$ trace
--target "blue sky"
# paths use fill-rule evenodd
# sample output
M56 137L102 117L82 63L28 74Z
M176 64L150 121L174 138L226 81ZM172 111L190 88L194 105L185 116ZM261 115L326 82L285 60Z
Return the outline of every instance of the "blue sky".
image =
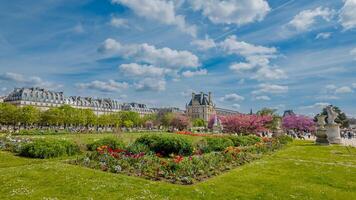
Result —
M183 108L188 101L192 91L212 91L217 106L247 112L252 108L255 111L264 107L278 108L280 112L287 109L293 109L297 113L311 115L320 111L321 107L330 104L339 105L349 116L356 116L356 0L189 0L83 0L79 1L61 0L39 0L30 3L24 0L0 1L0 96L9 93L14 87L37 86L55 90L64 91L67 96L75 95L116 98L123 102L135 101L145 103L151 106L175 106Z

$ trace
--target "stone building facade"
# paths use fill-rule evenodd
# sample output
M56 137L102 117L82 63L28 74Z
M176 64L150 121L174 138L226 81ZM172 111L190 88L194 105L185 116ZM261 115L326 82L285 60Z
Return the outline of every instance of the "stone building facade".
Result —
M38 108L43 111L50 109L48 108L59 107L64 105L68 105L74 108L83 109L91 109L96 115L100 115L105 114L122 111L124 110L129 111L133 111L138 113L142 116L153 113L155 112L144 104L134 103L126 103L122 104L115 100L107 98L99 98L85 97L75 96L65 97L63 92L57 92L44 89L42 88L34 87L32 88L15 88L9 95L4 98L4 102L12 104L19 107L28 106L33 106Z
M146 115L153 114L154 112L154 110L147 107L147 105L145 104L137 103L134 102L130 103L124 103L122 106L122 110L127 111L131 111L136 112L142 117Z
M212 96L210 91L208 94L206 94L202 92L199 94L192 93L192 97L190 101L186 106L186 114L192 119L202 119L207 122L214 115L216 115L215 105L212 100Z
M122 106L118 101L107 98L99 99L88 97L73 96L66 98L65 103L64 104L69 105L75 108L84 109L91 109L97 115L107 114L115 112L118 112L122 110Z
M202 92L200 94L192 93L192 97L190 101L186 106L186 114L192 119L202 119L207 122L215 115L219 115L222 116L240 114L238 113L240 112L227 109L219 108L213 103L212 95L210 91L208 94L206 94Z
M43 111L48 109L52 107L59 107L65 103L65 98L63 94L63 92L57 92L44 89L35 87L31 87L33 88L15 88L9 95L5 97L3 101L20 107L31 105L36 107Z

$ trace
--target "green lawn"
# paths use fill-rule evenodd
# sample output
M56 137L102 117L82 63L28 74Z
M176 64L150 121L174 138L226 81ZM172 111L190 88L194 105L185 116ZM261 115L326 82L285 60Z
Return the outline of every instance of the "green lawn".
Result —
M73 134L43 135L15 135L16 137L41 138L54 138L59 139L59 138L63 139L67 139L75 141L78 141L82 143L88 143L100 138L107 137L117 137L121 139L126 143L130 143L134 142L137 138L145 134L174 134L176 133L160 132L127 132L123 133L116 133L118 134L112 133L106 133L86 134ZM194 141L200 140L202 137L183 135L180 136L185 137Z
M38 160L17 157L7 152L0 152L0 199L344 199L356 199L356 149L339 146L316 146L306 141L296 141L273 155L267 156L261 159L195 185L185 186L145 180L140 178L117 174L108 173L66 164L61 159Z

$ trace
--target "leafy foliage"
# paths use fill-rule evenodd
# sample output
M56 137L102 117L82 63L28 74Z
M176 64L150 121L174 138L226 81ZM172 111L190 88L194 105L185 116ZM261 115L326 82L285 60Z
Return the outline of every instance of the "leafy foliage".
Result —
M42 158L40 159L48 158L52 158L62 156L70 156L79 153L79 147L74 143L69 141L63 140L51 140L39 139L41 140L36 140L30 143L24 144L21 148L19 154L21 156L35 158Z
M230 136L229 139L233 142L234 146L238 147L241 146L247 146L256 144L257 142L261 142L261 138L253 135L249 135L247 136Z
M205 121L202 119L198 119L200 118L193 120L193 127L205 127L206 125Z
M266 123L265 127L270 130L277 130L280 123L281 117L277 114L276 113L277 110L275 109L268 108L264 108L257 112L257 115L266 116L271 116L272 118L272 120L270 122Z
M221 151L230 146L234 146L234 144L232 140L228 138L222 137L218 137L220 138L206 138L207 143L210 150L211 151Z
M166 134L158 135L159 134L150 135L146 135L142 136L135 141L135 143L146 145L150 150L161 154L165 156L168 156L169 154L190 155L193 151L193 146L191 141L184 137L177 135L164 135Z

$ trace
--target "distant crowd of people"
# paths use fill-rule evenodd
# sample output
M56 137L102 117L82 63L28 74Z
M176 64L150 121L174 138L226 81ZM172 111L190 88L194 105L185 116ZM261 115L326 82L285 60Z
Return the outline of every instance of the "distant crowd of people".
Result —
M356 135L355 130L347 129L342 131L341 132L341 137L344 139L352 139L356 137Z
M297 132L293 130L289 130L288 132L287 130L287 135L291 136L292 138L299 139L303 139L301 140L307 139L305 138L311 139L313 135L312 134L312 133L304 131L297 131Z
M293 130L289 130L288 132L287 130L287 134L292 137L298 139L310 139L314 137L314 134L310 133L311 132L301 131L297 131L297 132ZM356 138L356 130L354 129L343 129L340 134L342 139L351 139Z

